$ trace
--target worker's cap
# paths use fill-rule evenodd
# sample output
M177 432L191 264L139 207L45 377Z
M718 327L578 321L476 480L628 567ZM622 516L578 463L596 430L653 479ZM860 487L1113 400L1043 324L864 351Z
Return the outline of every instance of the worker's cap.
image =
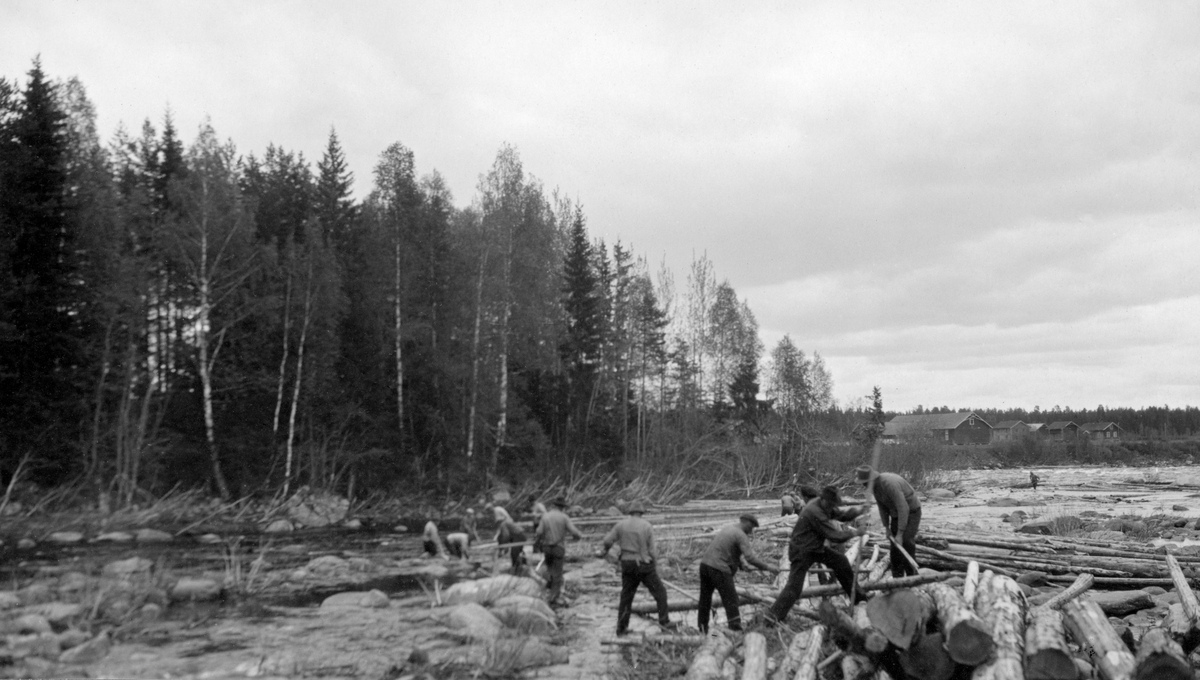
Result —
M856 468L856 480L860 483L866 483L870 481L872 474L876 471L869 465L862 465Z
M568 501L563 497L556 497L551 503L554 507L565 508L569 507Z
M627 514L644 514L646 510L644 505L641 501L635 500L627 503L626 510Z
M840 505L842 501L838 488L832 485L826 485L821 491L820 496L823 502L833 505Z
M759 528L759 523L755 516L750 514L744 514L739 517L740 521L748 524L754 528Z

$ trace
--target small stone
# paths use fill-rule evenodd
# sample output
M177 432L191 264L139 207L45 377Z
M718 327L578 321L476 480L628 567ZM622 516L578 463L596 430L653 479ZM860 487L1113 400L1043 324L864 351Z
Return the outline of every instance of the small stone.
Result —
M279 519L270 523L264 530L267 533L284 533L293 531L294 527L290 521L286 519Z
M36 605L29 608L30 613L39 615L44 617L50 624L61 627L65 625L69 620L77 617L84 613L85 609L82 604L57 602Z
M1087 661L1078 657L1074 658L1074 662L1079 674L1079 678L1089 678L1093 677L1093 666Z
M362 521L356 518L346 521L343 525L346 529L357 530L362 528Z
M187 600L199 601L215 599L220 596L223 587L215 581L207 578L182 577L170 591L170 597L172 601Z
M12 516L18 514L24 510L23 506L20 502L12 501L3 507L0 511L0 515L7 516Z
M206 544L213 544L220 543L222 540L220 536L214 533L207 533L200 536L196 539L199 543Z
M303 568L299 568L292 571L289 575L289 580L294 582L298 582L307 579L309 575L309 571Z
M64 650L75 647L88 641L91 637L88 633L75 629L68 629L58 634L59 647Z
M27 550L36 547L37 543L32 539L27 537L19 540L17 545L18 549Z
M54 532L47 536L46 540L52 543L63 544L72 544L82 542L84 538L83 534L79 532L69 531L62 531L58 532Z
M83 573L76 571L64 573L59 579L58 588L60 595L77 593L86 589L90 586L93 580Z
M1186 506L1180 505L1172 505L1172 511L1179 512L1186 512L1190 509Z
M18 632L25 633L36 633L51 632L52 628L46 617L36 614L29 613L18 617L14 622Z
M328 574L348 571L350 567L349 561L333 555L324 555L311 560L305 567L309 572L317 574Z
M111 562L103 567L102 573L106 576L117 578L129 578L137 575L148 574L153 566L153 562L149 559L135 556L127 559Z
M119 543L130 542L134 540L134 536L127 532L109 532L101 534L94 539L94 542L110 542Z
M140 610L140 615L143 621L153 621L160 618L163 610L160 605L153 603L145 603Z
M407 526L403 524L398 524L393 527L393 532L398 533L407 533L409 530Z
M956 494L950 490L942 488L935 488L926 492L926 497L930 499L939 500L950 500L956 498Z
M39 604L49 602L54 599L54 595L49 586L42 583L34 583L18 591L17 594L23 604L28 605Z
M1043 535L1052 535L1054 531L1052 522L1045 520L1039 520L1037 521L1029 522L1022 525L1015 531L1018 533L1023 533Z
M108 654L111 648L111 642L106 631L87 642L67 650L60 655L59 659L60 663L75 664L86 664L93 663L102 659Z
M41 632L36 634L11 636L7 639L8 645L8 653L14 657L39 657L51 659L57 659L61 649L57 635L50 632Z
M326 598L321 605L322 609L341 607L384 608L389 607L389 600L386 594L378 590L374 590L367 592L347 592L334 594Z
M141 543L154 543L169 542L173 540L173 535L167 532L155 529L143 528L136 531L136 540Z
M21 606L22 604L20 597L14 592L10 591L0 591L0 610L5 610L15 608Z

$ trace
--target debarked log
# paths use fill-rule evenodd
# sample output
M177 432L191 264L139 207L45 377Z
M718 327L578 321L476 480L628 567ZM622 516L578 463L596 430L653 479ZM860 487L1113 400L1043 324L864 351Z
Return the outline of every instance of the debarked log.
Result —
M1067 643L1061 612L1053 608L1042 606L1031 609L1025 636L1026 680L1076 680L1079 672Z
M1177 615L1169 617L1169 624L1173 637L1189 655L1200 643L1200 603L1191 587L1178 562L1173 555L1167 555L1166 562L1171 579L1179 598L1183 617Z
M794 635L783 658L772 676L772 680L792 680L794 673L801 663L807 652L811 638L811 628L799 632Z
M1193 680L1194 676L1191 666L1180 645L1171 638L1168 632L1162 628L1151 628L1141 638L1135 660L1134 680Z
M922 587L931 597L936 607L939 626L941 628L946 650L951 658L957 663L974 666L982 663L989 658L994 647L991 630L955 589L943 583L934 583Z
M1018 584L1009 577L985 573L980 582L975 602L975 611L992 630L995 648L992 658L977 667L972 676L972 680L1006 680L1023 678L1026 599Z
M1081 574L1075 578L1074 582L1070 586L1041 605L1037 608L1053 609L1057 609L1067 602L1077 597L1092 587L1096 579L1092 574Z
M1110 623L1107 617L1095 602L1084 599L1076 599L1063 604L1066 626L1077 643L1090 648L1092 652L1095 666L1104 680L1130 680L1133 674L1135 659Z
M817 680L818 666L821 659L821 652L826 637L827 629L821 624L808 629L809 637L804 653L791 680Z
M720 634L716 634L701 646L693 658L686 675L686 680L717 680L722 677L722 667L733 648L733 641Z
M766 680L767 674L767 640L761 632L751 631L746 633L743 642L743 663L741 676L742 680Z

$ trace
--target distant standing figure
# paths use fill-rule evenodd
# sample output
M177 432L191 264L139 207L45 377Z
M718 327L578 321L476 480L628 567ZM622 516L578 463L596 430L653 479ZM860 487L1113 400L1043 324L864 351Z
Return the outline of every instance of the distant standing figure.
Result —
M523 543L527 540L525 533L504 508L498 506L493 508L493 514L498 526L497 534L495 539L498 546L516 543ZM524 545L511 545L509 549L511 562L511 573L515 575L520 574L524 566ZM503 553L504 548L498 548L497 556Z
M779 574L779 569L761 560L753 553L749 537L760 524L753 515L746 514L739 517L738 523L725 526L717 531L702 557L699 571L700 583L698 626L701 632L707 634L712 606L712 598L714 590L721 595L729 630L742 631L735 577L743 557L751 565L761 570Z
M428 521L424 527L423 536L423 543L424 553L429 556L436 557L446 557L445 549L440 539L436 523L432 521Z
M1032 489L1036 490L1037 487L1040 480L1036 474L1032 471L1030 471L1030 482Z
M913 488L905 479L894 473L879 473L867 464L856 468L856 479L864 487L872 487L883 525L892 541L890 560L893 577L897 578L919 573L896 547L898 543L915 561L916 549L915 538L918 532L921 518L921 504Z
M563 575L566 551L565 545L568 535L573 536L577 539L582 539L583 535L575 526L568 515L564 511L568 504L565 499L560 497L551 502L555 508L544 514L536 530L535 545L540 546L544 555L548 578L549 604L559 604L564 580Z
M445 541L446 551L452 556L461 559L466 559L470 556L468 550L472 541L470 535L464 532L456 532L447 535Z
M536 502L532 507L533 522L532 525L533 532L536 533L542 518L547 512L546 506L540 502Z
M605 557L615 543L621 548L619 557L622 579L622 588L619 601L616 634L620 636L626 634L632 611L632 605L638 586L643 583L656 601L659 625L665 628L671 627L669 615L666 589L657 572L656 565L657 553L652 534L652 525L642 517L645 511L644 505L636 500L629 503L627 511L630 516L616 523L604 538L599 557Z
M781 516L786 516L795 514L796 510L797 500L790 489L786 489L781 498Z
M477 530L477 518L474 509L468 508L465 512L465 517L462 523L462 528L463 532L467 533L473 543L479 541Z

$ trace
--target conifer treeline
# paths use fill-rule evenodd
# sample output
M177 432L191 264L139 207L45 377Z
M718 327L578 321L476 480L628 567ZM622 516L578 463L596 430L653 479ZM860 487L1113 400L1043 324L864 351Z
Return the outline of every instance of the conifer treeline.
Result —
M367 199L354 200L351 173L334 132L314 170L303 156L271 145L262 155L241 154L206 124L189 144L167 119L104 143L97 136L94 112L79 81L51 82L36 61L25 84L0 79L0 472L6 480L20 467L40 481L87 480L126 504L176 484L207 484L223 496L311 484L352 492L423 480L504 478L605 464L668 468L695 452L695 443L722 437L761 436L769 406L759 400L759 365L769 365L770 418L800 439L810 436L821 416L835 423L829 374L818 354L809 358L785 338L766 359L754 315L704 257L694 262L680 290L665 266L655 271L626 245L592 240L583 206L547 189L524 169L516 149L504 145L467 206L458 208L438 172L419 173L413 152L397 142L381 152Z

